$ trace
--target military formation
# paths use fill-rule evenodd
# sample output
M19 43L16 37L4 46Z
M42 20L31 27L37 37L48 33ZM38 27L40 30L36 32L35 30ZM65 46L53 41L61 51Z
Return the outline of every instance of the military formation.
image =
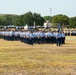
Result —
M65 35L68 36L76 36L76 30L65 30Z
M49 31L51 30L47 31L41 31L37 30L33 31L25 30L18 31L10 30L1 30L0 33L0 38L5 39L3 40L14 41L20 41L24 43L32 45L35 44L56 44L58 46L62 46L60 45L65 44L65 35L63 31Z

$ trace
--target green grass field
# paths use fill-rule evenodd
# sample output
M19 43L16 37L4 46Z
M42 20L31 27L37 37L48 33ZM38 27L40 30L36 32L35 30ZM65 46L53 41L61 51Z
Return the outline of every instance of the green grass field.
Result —
M0 40L0 75L76 75L76 37L70 36L71 37L66 37L66 44L61 46L62 47L57 47L56 44L43 44L37 45L39 44L29 45L25 44L20 42L21 41L5 41L1 39Z

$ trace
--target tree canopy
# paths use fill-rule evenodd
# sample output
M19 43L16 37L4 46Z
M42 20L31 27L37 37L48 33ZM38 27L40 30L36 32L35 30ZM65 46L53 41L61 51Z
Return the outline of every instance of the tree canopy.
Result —
M1 26L12 25L23 26L27 24L30 26L33 26L35 21L36 26L37 25L43 25L44 21L48 21L47 20L53 24L54 25L58 25L58 23L61 25L66 25L70 27L74 27L72 28L76 27L76 17L73 17L69 18L68 16L61 14L60 14L53 16L46 16L42 17L39 13L33 13L29 11L29 12L26 13L21 15L14 15L8 14L4 15L0 15L0 24Z
M0 25L12 25L23 26L27 24L31 26L32 24L33 26L35 21L36 25L43 25L44 21L45 21L43 17L41 17L41 15L37 13L28 12L22 15L9 15L9 14L2 16L0 16Z
M48 22L52 22L52 17L50 16L44 16L44 19L50 21Z
M69 19L69 24L71 28L76 28L76 17L73 17Z
M55 25L59 23L61 24L59 25L69 25L69 18L65 15L60 14L58 15L53 16L52 21L52 23L56 24Z
M31 26L32 24L33 26L35 21L36 23L36 25L43 25L44 21L45 21L43 17L40 16L42 15L35 13L33 14L32 12L28 12L20 16L19 17L17 20L17 24L15 25L26 25L27 24Z

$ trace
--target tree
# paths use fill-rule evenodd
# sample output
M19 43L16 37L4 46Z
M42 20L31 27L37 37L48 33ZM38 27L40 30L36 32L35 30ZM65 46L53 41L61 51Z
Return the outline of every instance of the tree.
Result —
M24 26L25 25L25 21L24 20L23 15L19 16L18 16L16 20L16 25L19 26Z
M33 26L33 14L30 12L27 13L22 16L24 16L25 24L27 24L31 26L32 24Z
M52 22L52 17L50 16L44 16L44 19L50 21L48 22Z
M0 16L0 24L1 26L6 24L6 18L4 16Z
M34 21L36 24L37 25L43 25L44 21L45 21L43 17L40 16L42 15L35 13L33 14L32 12L28 12L18 17L17 22L16 20L17 25L24 25L28 24L30 26L34 25Z
M36 23L36 25L43 25L44 21L45 21L43 17L40 16L42 15L35 13L33 14L34 20Z
M71 28L76 28L76 17L73 17L69 19L69 23Z
M59 23L61 25L69 25L69 18L65 15L59 14L61 15L57 15L53 16L52 21L54 24L55 25L57 25Z

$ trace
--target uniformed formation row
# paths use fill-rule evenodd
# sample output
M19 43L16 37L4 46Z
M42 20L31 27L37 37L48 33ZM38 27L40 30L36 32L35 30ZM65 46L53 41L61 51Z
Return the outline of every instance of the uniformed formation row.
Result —
M5 40L14 41L18 40L25 43L30 44L34 45L33 44L35 43L40 44L46 44L44 43L49 44L51 43L52 44L56 43L58 47L59 46L62 44L65 44L65 34L62 32L53 32L49 31L45 32L41 31L33 31L35 32L29 31L0 31L0 38L3 38Z
M73 31L67 30L65 33L66 36L76 36L76 30L71 30Z

